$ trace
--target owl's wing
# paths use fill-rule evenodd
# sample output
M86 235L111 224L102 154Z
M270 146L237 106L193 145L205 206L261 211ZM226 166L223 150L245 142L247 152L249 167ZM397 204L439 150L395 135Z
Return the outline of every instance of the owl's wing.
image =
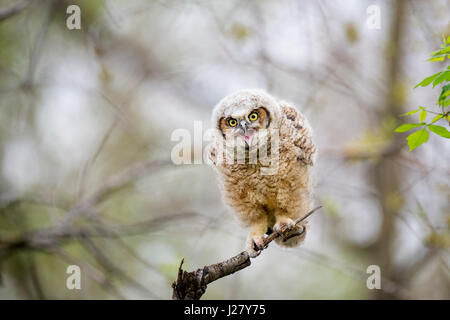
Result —
M212 166L216 166L217 164L217 151L215 146L213 145L215 144L210 144L208 148L209 148L207 152L208 160L209 163L208 164Z
M298 160L302 162L306 165L313 165L314 163L316 148L312 140L312 132L308 122L301 112L297 111L294 107L282 102L281 105L282 113L286 119L283 119L289 127L289 134L295 147L295 151Z

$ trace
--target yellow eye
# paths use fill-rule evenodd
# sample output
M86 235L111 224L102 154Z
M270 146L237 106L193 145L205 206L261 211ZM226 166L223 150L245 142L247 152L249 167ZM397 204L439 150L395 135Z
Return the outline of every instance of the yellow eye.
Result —
M234 127L237 125L237 120L236 120L232 118L231 117L228 121L229 126Z
M256 112L252 112L248 117L250 121L256 121L258 118L258 114Z

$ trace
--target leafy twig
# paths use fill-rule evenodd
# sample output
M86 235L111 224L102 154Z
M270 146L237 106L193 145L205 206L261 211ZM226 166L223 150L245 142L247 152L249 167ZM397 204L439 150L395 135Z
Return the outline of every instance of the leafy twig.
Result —
M428 141L429 135L427 129L431 132L445 138L450 139L450 132L445 127L433 124L438 121L446 119L450 124L450 111L446 110L450 104L450 83L443 86L437 103L441 110L439 113L428 110L424 107L420 106L418 109L410 111L404 114L404 116L419 113L419 123L405 123L395 129L395 132L405 132L415 128L421 127L422 129L410 134L406 138L411 151L421 145ZM435 86L444 82L450 82L450 65L446 69L426 78L415 86L416 89L418 86L425 87L431 84L435 87ZM446 58L450 59L450 36L443 39L443 44L440 49L432 53L428 61L436 61L443 62ZM430 123L425 122L428 112L436 115Z

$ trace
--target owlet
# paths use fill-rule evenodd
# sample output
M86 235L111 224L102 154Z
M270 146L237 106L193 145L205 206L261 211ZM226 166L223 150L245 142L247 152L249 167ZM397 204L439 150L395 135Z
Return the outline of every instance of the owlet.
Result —
M313 143L311 129L305 117L291 104L275 99L264 91L251 89L239 91L224 98L216 105L212 113L212 122L215 127L214 141L210 146L208 154L210 162L217 171L226 203L230 206L244 224L250 228L246 243L246 249L251 257L256 257L263 248L264 236L275 231L283 234L275 240L280 246L291 247L298 246L304 240L307 224L306 220L287 233L286 229L293 228L295 220L305 215L312 207L311 170L315 159L316 149Z

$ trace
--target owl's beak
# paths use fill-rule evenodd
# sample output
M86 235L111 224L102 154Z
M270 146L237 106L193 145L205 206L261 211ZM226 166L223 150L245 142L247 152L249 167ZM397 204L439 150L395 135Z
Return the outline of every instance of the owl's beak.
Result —
M242 137L248 146L250 146L251 142L253 137L254 131L252 128L248 128L247 124L245 121L241 121L239 125L239 129L240 129L239 133Z

